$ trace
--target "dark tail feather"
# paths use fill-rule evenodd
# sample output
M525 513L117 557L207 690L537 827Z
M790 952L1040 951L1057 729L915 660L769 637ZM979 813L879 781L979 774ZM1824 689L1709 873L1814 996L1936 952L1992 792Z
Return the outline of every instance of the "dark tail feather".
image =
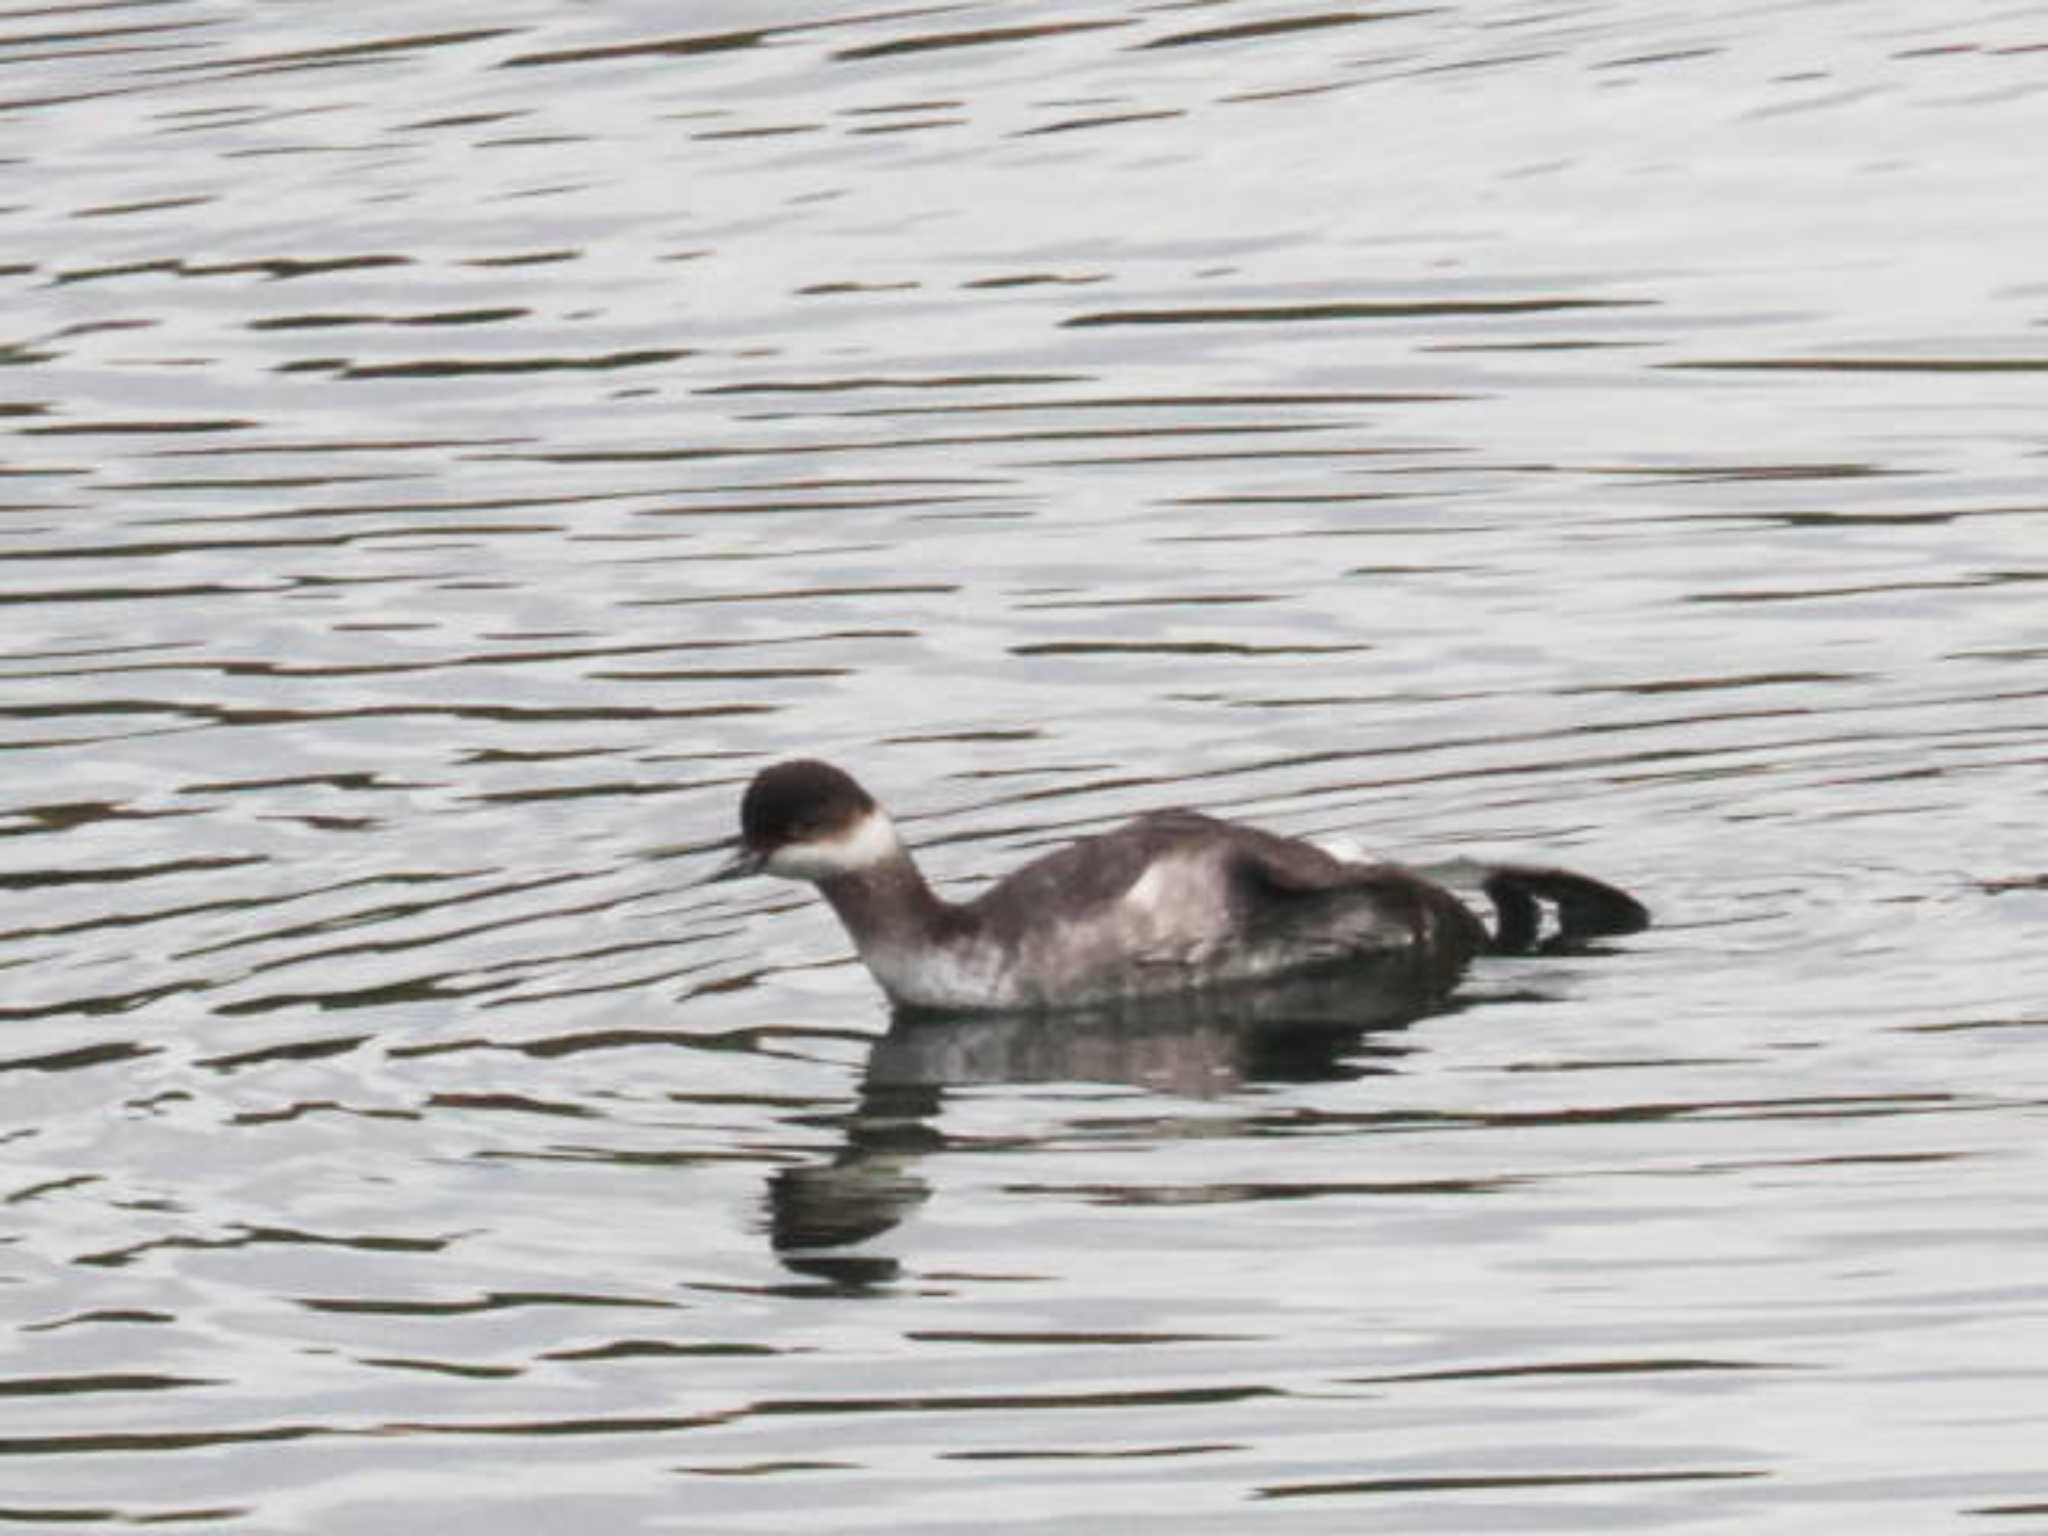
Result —
M1590 938L1636 932L1650 926L1649 909L1628 893L1593 878L1560 869L1498 864L1487 868L1480 883L1496 910L1497 922L1492 947L1499 953L1521 954L1570 948ZM1542 932L1542 904L1555 907L1557 928L1547 939Z

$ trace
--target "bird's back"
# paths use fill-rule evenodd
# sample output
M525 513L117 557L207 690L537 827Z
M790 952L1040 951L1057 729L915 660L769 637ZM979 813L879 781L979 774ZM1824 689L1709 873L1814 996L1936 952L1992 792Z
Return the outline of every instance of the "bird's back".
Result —
M1347 862L1311 844L1186 810L1151 813L1110 832L1079 840L1018 870L962 909L969 942L986 955L1004 993L1019 1006L1053 1006L1229 985L1400 949L1420 949L1445 965L1447 981L1486 943L1485 928L1454 897L1398 866Z

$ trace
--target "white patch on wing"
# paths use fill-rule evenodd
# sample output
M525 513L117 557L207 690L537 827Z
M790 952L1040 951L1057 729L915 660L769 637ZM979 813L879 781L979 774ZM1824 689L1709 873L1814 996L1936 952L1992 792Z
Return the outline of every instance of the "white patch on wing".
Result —
M775 851L763 866L766 873L786 878L816 881L874 866L901 855L901 845L891 821L886 813L876 808L836 837L791 844Z
M1123 902L1138 913L1148 916L1156 915L1165 891L1167 865L1164 860L1149 864L1124 895Z
M1344 862L1363 864L1373 862L1371 853L1355 838L1347 834L1335 834L1306 839L1311 845Z
M1169 856L1150 863L1122 897L1118 922L1108 925L1102 935L1121 952L1121 958L1137 964L1190 963L1227 936L1228 909L1216 861L1199 856Z

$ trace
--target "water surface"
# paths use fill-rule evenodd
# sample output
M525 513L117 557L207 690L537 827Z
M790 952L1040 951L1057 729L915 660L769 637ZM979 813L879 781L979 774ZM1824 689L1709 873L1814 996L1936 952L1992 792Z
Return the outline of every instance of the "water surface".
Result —
M2026 1530L2048 1518L2048 1266L2041 1257L2043 811L2048 305L2037 147L2048 133L2048 23L2024 6L1496 6L627 4L278 9L171 0L1 14L0 347L0 1269L0 1525L321 1530L1102 1530ZM758 765L800 751L854 767L959 892L1072 835L1172 802L1420 859L1505 853L1571 862L1642 892L1661 925L1594 953L1484 962L1448 1008L1274 1039L1226 1013L1123 1029L895 1026L821 905L780 885L695 887Z

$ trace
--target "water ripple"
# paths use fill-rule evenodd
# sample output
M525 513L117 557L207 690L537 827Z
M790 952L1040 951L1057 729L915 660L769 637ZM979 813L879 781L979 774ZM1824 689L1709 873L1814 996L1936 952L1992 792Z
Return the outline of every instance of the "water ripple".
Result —
M139 8L64 4L0 24L0 108L12 124L0 514L0 1082L15 1091L5 1141L8 1525L195 1523L378 1531L430 1521L635 1529L673 1519L678 1487L705 1528L960 1530L1002 1511L1052 1527L1357 1517L1406 1528L1721 1525L1925 1527L2038 1507L2038 1426L2015 1408L2014 1340L2037 1308L2039 944L2040 342L2039 25L1971 3L1873 28L1811 3L1750 14L1273 6L714 7L686 18L522 0L435 27L394 6L256 11L174 0ZM827 911L800 889L693 885L726 844L749 775L797 753L854 766L954 895L1070 837L1175 801L1466 876L1492 857L1553 858L1641 889L1660 926L1592 953L1483 960L1447 1007L1380 992L1047 1025L892 1021Z

